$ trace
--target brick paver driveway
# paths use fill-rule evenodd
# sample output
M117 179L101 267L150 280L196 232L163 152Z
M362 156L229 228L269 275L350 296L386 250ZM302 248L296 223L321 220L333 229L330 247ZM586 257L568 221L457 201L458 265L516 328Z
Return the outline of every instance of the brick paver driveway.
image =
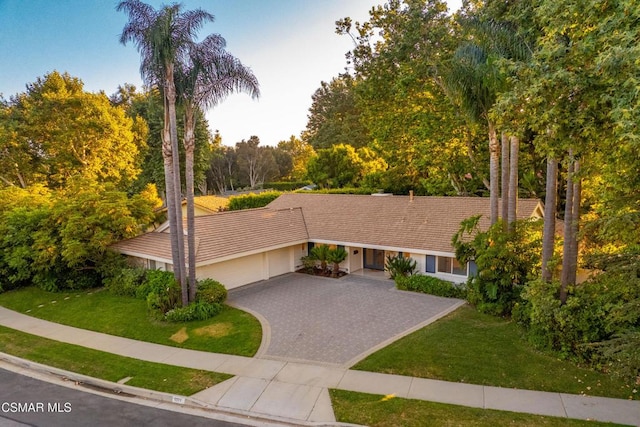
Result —
M240 308L245 308L260 315L266 323L267 345L260 350L260 356L289 360L309 361L349 366L378 348L431 322L453 310L463 303L459 300L395 290L392 280L382 280L350 275L337 279L322 278L296 273L292 273L229 292L228 302Z

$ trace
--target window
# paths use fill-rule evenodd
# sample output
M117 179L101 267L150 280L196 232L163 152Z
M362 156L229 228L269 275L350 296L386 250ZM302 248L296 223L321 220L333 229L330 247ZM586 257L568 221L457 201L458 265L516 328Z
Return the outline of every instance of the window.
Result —
M439 255L437 265L438 267L437 271L443 273L451 273L451 270L452 258L446 257L440 257Z
M467 276L467 268L466 264L462 264L455 258L451 257L428 255L426 257L426 273L441 273L452 274L462 276ZM477 267L474 271L475 264L471 266L471 262L469 275L477 271Z
M429 273L435 273L436 271L436 256L431 255L427 255L426 258L426 272Z
M156 261L154 260L149 260L149 269L151 270L155 270L157 269L156 265Z
M308 252L306 253L311 254L311 252L315 245L313 242L308 242Z
M452 273L456 275L460 275L465 276L467 275L466 266L467 265L463 265L457 260L458 259L452 258Z
M476 261L469 261L469 276L472 277L477 275L477 266L475 262Z

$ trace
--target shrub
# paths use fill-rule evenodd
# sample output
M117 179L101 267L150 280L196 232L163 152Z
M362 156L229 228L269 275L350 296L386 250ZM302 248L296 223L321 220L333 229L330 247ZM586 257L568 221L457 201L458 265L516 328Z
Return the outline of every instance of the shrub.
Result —
M563 306L558 297L560 284L556 282L546 283L540 280L529 283L522 295L523 301L514 308L513 317L527 329L527 335L530 341L538 347L558 351L562 357L576 359L583 362L590 362L627 375L635 371L636 376L640 374L637 357L628 352L637 338L636 332L640 329L640 279L634 274L615 274L602 273L583 283L570 288L566 302Z
M122 296L128 296L135 297L138 288L144 283L146 276L146 269L138 268L125 267L127 268L122 268L117 271L111 272L110 276L103 278L103 284L108 291L115 295Z
M312 247L309 257L320 262L320 268L324 273L327 269L327 264L330 251L330 246L323 244Z
M138 287L136 291L136 297L146 299L149 309L159 312L163 314L177 306L180 300L181 294L180 288L174 277L173 273L164 271L154 270L149 270L146 275L146 279L143 284Z
M196 303L217 304L223 304L227 297L227 289L220 283L212 279L205 279L198 281L196 296Z
M570 358L619 375L633 382L640 380L640 353L637 349L640 344L640 279L635 266L620 268L611 263L606 270L584 282L569 288L568 296L565 304L561 304L559 297L560 284L556 282L546 283L539 280L529 283L522 295L523 301L515 306L513 313L514 318L526 328L529 340L538 347L557 351L563 358Z
M503 232L503 221L499 221L484 232L479 231L479 215L463 221L459 230L453 237L452 242L456 252L456 257L462 264L474 259L479 273L468 281L468 301L475 306L479 311L495 315L510 315L513 307L520 299L520 294L525 284L538 275L541 245L541 223L537 221L517 221L513 232Z
M197 301L185 307L178 307L167 311L164 317L166 321L175 322L185 322L197 320L205 320L215 316L221 312L224 305L216 303L212 304L200 301Z
M293 182L265 182L263 186L265 188L272 189L278 191L292 191L303 187L312 183L309 181L295 181Z
M401 276L408 276L412 275L416 272L417 266L417 262L409 257L398 256L392 257L387 254L385 266L390 275L390 278L395 280L396 277Z
M305 256L301 257L301 260L303 264L303 267L307 273L312 273L316 265L316 259L312 256L308 255L310 256Z
M229 197L229 204L228 209L232 211L237 210L257 208L264 207L281 195L283 193L276 191L272 191L268 192L264 192L257 194L252 193Z
M455 284L435 277L424 275L415 274L408 276L397 276L395 280L398 289L420 292L438 296L464 299L466 296L466 291L464 287Z

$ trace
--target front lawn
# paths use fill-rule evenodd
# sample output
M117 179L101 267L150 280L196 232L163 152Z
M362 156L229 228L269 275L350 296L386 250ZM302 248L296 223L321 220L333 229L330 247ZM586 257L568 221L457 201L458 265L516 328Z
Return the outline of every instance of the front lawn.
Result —
M463 306L446 317L402 339L371 355L354 366L353 369L451 381L503 387L602 396L629 399L639 399L638 386L627 384L612 376L603 374L590 369L580 368L571 363L537 351L525 341L518 326L512 322L480 313L470 306Z
M46 292L34 286L10 291L0 294L0 305L28 315L62 324L153 343L197 350L253 357L260 345L262 332L260 322L250 314L228 306L218 315L208 320L183 323L172 323L156 320L150 317L144 300L128 297L116 296L102 289L56 293Z
M374 427L380 426L389 427L396 426L400 427L459 426L488 427L512 425L521 427L548 426L552 427L605 426L613 426L617 424L527 414L459 406L446 404L353 392L338 390L329 390L336 418L340 422L359 424Z
M143 361L47 339L0 326L0 351L12 355L69 371L114 382L130 377L126 384L137 387L175 394L188 396L210 387L231 377L230 375Z

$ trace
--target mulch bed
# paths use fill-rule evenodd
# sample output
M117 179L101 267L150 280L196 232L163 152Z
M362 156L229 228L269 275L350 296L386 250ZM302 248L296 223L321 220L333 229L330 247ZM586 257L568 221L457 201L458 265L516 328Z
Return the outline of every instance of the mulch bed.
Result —
M315 276L328 277L332 277L331 273L331 269L325 270L320 269L319 267L316 267L312 269L311 270L303 268L296 271L296 272ZM347 273L343 271L339 271L337 277L338 278L345 276Z

